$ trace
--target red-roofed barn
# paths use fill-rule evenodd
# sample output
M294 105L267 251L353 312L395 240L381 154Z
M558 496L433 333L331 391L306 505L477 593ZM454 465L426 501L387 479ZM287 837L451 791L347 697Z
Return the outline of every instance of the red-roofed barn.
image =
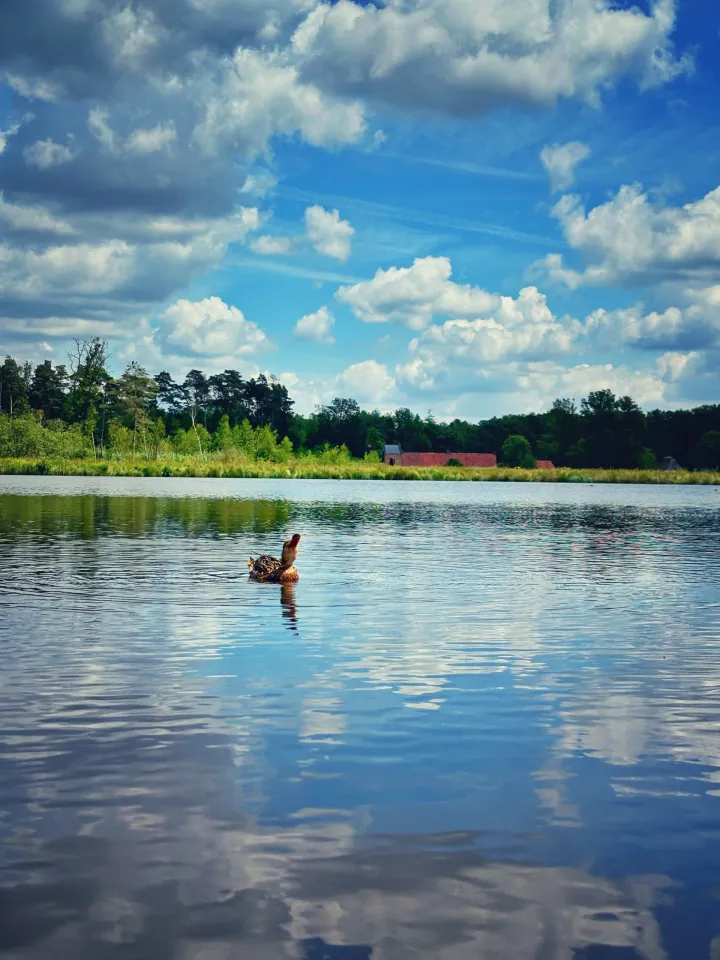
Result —
M490 468L498 466L495 454L481 453L445 453L423 452L405 452L396 446L391 449L385 448L383 458L385 462L400 466L421 467L442 467L447 465L449 460L457 460L463 467Z

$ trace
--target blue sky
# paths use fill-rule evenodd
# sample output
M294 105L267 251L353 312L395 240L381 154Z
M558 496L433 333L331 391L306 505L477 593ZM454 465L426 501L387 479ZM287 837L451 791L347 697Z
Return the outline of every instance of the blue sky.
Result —
M19 0L8 0L0 14L0 349L22 359L64 361L72 337L107 336L116 373L132 358L180 377L192 367L274 373L285 382L302 413L339 394L383 410L403 405L441 417L480 417L544 408L557 396L580 397L599 386L629 393L645 406L682 406L717 401L720 319L720 17L716 6L699 0L634 5L596 0L388 0L383 5L307 0L149 0L124 7L104 0L45 0L31 14Z

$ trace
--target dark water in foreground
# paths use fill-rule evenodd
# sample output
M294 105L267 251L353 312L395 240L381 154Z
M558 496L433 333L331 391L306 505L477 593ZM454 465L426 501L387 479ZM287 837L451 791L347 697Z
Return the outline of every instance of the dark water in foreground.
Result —
M595 960L720 958L720 494L715 489L525 485L0 478L0 950L12 960L235 960L373 960L522 958ZM272 549L295 530L303 535L295 590L247 583L244 563L250 553Z

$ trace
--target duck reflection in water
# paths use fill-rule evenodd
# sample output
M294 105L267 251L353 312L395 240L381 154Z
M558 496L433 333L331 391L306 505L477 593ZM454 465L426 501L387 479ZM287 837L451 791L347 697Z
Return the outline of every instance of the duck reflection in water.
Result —
M283 582L280 586L280 591L282 611L282 616L289 620L288 629L299 635L295 596L295 583L291 582Z

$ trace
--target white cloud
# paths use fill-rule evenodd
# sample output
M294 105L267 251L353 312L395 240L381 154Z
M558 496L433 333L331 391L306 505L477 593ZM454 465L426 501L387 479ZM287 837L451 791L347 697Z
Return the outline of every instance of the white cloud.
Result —
M322 254L345 262L350 257L352 236L356 233L349 221L341 220L338 210L329 211L318 205L314 205L307 208L305 212L305 218L307 237L316 251Z
M464 0L416 0L408 4L365 5L341 0L336 4L318 4L295 33L292 44L307 76L326 87L404 107L440 110L463 115L484 113L494 107L511 104L550 107L560 98L579 97L596 103L601 90L621 76L634 77L643 88L666 82L689 68L689 62L674 60L669 39L674 27L674 0L657 0L648 16L636 7L619 9L606 0L569 0L551 5L541 0L480 0L471 4Z
M240 191L241 194L246 194L256 197L263 197L276 187L277 183L277 177L268 170L261 170L256 173L251 174L247 176Z
M35 99L47 102L52 102L58 100L62 93L61 88L56 84L41 78L28 77L16 74L6 74L4 79L8 86L21 96L27 99Z
M174 122L168 121L162 122L151 128L138 128L132 131L123 142L116 131L110 124L108 112L99 108L94 108L89 111L88 126L92 134L109 153L117 153L121 148L130 153L143 154L154 153L170 147L176 140L177 134Z
M340 287L335 295L338 300L349 305L356 317L367 323L397 322L417 330L427 326L434 315L457 316L474 316L487 313L500 303L499 298L479 288L468 285L460 285L451 280L452 266L448 257L416 258L410 267L378 269L372 280Z
M542 163L550 177L552 191L565 190L574 184L575 176L575 167L590 155L590 149L585 143L574 141L562 145L558 144L547 145L541 150L540 157Z
M21 124L13 124L5 130L0 130L0 155L3 154L7 146L9 139L15 135L20 129Z
M100 108L96 107L89 110L88 121L88 126L92 134L106 150L113 152L116 148L116 134L108 122L108 112Z
M653 206L639 185L621 187L614 199L587 212L576 195L563 196L553 209L553 215L560 221L568 244L581 254L587 265L583 272L568 268L560 255L551 254L541 263L552 278L572 288L593 284L635 284L699 278L716 278L720 269L720 186L700 200L679 207Z
M369 408L378 407L387 411L397 405L401 398L397 391L397 381L386 365L371 359L350 365L338 374L316 378L309 378L287 371L279 375L279 380L286 386L295 402L295 408L299 413L310 414L316 406L330 403L336 396L350 397Z
M0 246L0 284L4 295L26 300L41 300L53 296L106 296L116 290L133 275L135 248L122 241L110 241L95 245L83 243L51 246L38 253L32 250L21 250Z
M322 3L312 0L218 0L113 4L108 0L47 0L43 30L18 28L10 84L20 96L47 101L37 109L30 139L0 135L8 185L33 184L31 200L9 193L1 216L13 230L35 230L32 242L7 236L0 263L0 313L5 321L34 317L47 324L51 344L53 317L98 323L98 330L133 327L179 296L193 278L222 261L229 243L244 240L260 223L233 212L242 184L247 194L262 195L272 181L266 173L248 177L248 163L270 166L274 143L285 136L330 149L349 144L380 145L383 135L367 127L372 106L422 108L469 116L506 104L550 105L559 97L592 97L620 76L646 83L664 82L687 66L674 60L669 42L675 20L672 1L657 0L648 16L635 7L619 9L608 0L519 0L511 4L501 0L391 0L386 4ZM446 258L425 258L406 268L382 270L365 283L316 271L318 279L348 284L337 295L365 322L399 322L419 331L438 318L511 327L500 315L502 300L479 288L454 282ZM354 228L335 211L315 206L305 236L292 238L293 249L308 245L340 261L349 258ZM423 213L424 224L521 237L518 231ZM255 240L255 251L278 252L290 239L264 236ZM303 268L266 258L262 267L299 271ZM506 332L494 330L477 338L499 345ZM48 55L47 36L64 37L58 52ZM51 173L34 177L25 162Z
M335 323L334 318L324 305L318 311L305 315L297 321L293 333L299 339L313 341L321 343L335 343L332 334L332 329Z
M396 372L398 385L416 396L440 398L470 394L505 394L508 400L525 412L546 408L557 396L584 397L592 390L608 388L621 395L628 393L642 405L660 405L666 395L669 382L666 366L660 366L660 360L646 368L634 369L624 365L585 363L566 366L554 360L524 362L515 360L494 364L479 363L467 357L453 355L441 345L437 345L432 357L421 350L412 352L408 363L398 366Z
M157 326L160 342L164 351L177 353L187 356L223 356L240 357L250 356L270 348L270 342L265 334L255 323L248 321L237 307L228 305L218 297L213 296L200 301L181 299L169 307L158 317Z
M258 254L267 255L278 255L289 254L293 252L294 242L292 238L279 236L261 235L252 241L250 245L252 250Z
M14 317L46 317L43 335L50 337L62 335L53 320L57 315L82 316L95 324L95 332L118 337L132 330L149 306L167 298L201 272L220 262L230 242L241 242L261 224L257 208L241 208L228 217L211 220L166 217L137 222L124 214L102 219L96 227L95 212L78 214L74 219L61 220L42 207L8 203L2 198L0 218L16 231L55 234L45 247L0 244L0 314L6 324ZM77 239L96 230L114 235L116 239L85 242ZM59 241L58 236L72 235L72 242Z
M51 138L38 141L23 150L23 155L27 163L44 170L67 163L73 160L75 153L69 146L54 142Z
M395 390L396 384L395 379L386 366L374 360L366 360L351 365L338 375L335 382L337 390L343 395L352 397L363 403L373 405L381 405L389 402Z
M161 40L163 33L152 12L146 9L136 10L129 6L119 7L105 15L102 24L102 30L105 42L110 50L112 56L118 64L133 70L141 68L144 61Z
M645 349L666 350L696 350L720 345L720 284L709 287L684 291L685 304L681 306L669 306L663 311L645 312L642 304L625 309L607 310L600 308L592 312L586 319L584 326L585 334L591 343L610 348L625 344Z
M456 319L427 328L409 345L409 362L400 368L402 379L420 389L433 390L438 382L451 382L456 374L463 370L478 374L479 379L486 376L488 367L510 361L535 361L568 354L577 348L575 341L581 325L570 319L558 320L548 308L545 296L533 287L522 289L517 299L502 297L493 315L472 320Z
M126 141L126 149L132 152L143 153L150 153L162 150L170 147L177 137L177 133L173 122L169 121L148 129L137 129L133 131Z
M57 219L43 207L17 204L5 201L3 192L0 190L0 222L4 223L7 229L16 231L46 233L60 235L70 235L74 233L72 226L67 222Z
M656 364L648 369L636 369L610 364L580 364L573 367L566 367L548 361L530 365L517 372L515 383L517 391L536 396L539 405L546 405L550 399L560 396L582 397L595 390L608 389L619 395L629 394L640 404L646 406L661 404L665 396L666 386L662 376L662 369Z
M289 136L299 132L307 142L317 146L332 146L359 141L365 129L364 111L360 103L344 101L325 95L316 86L300 81L297 68L284 62L279 55L264 55L248 49L238 49L231 60L219 64L212 74L199 81L195 90L204 115L194 130L194 140L206 154L212 155L222 150L235 150L248 160L267 150L270 138L277 134Z

